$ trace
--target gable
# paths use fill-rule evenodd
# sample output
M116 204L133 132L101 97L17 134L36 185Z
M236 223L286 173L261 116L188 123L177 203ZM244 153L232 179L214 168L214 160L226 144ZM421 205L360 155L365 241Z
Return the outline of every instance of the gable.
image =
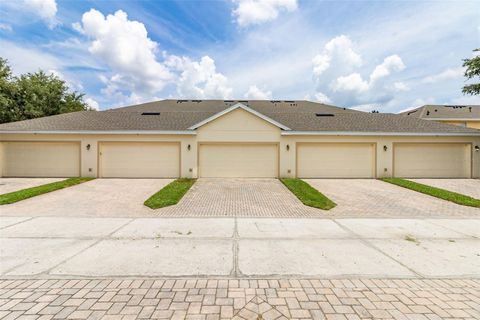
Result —
M241 108L236 109L224 114L213 120L203 125L197 129L197 138L202 141L272 141L277 141L279 138L281 133L281 129L275 125Z
M277 127L283 130L291 130L291 129L276 121L257 111L242 104L243 103L238 103L234 105L217 113L210 117L188 128L190 130L195 130L202 126L209 123L214 120L222 116L238 109L241 109L256 116Z

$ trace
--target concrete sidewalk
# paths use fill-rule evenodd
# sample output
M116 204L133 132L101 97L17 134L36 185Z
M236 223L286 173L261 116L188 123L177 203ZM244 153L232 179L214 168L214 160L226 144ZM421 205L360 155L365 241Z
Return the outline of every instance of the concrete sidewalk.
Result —
M171 219L153 218L114 218L0 217L0 272L3 278L28 277L155 277L197 277L201 276L237 278L252 277L270 278L287 277L320 277L325 278L348 277L457 277L480 278L480 219L299 219L175 218Z

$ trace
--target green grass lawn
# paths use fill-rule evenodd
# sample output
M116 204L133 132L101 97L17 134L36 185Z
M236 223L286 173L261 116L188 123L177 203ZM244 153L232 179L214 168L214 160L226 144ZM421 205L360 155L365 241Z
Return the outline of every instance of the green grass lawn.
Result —
M88 177L80 177L76 178L72 178L47 184L29 188L4 194L0 195L0 205L10 204L33 197L50 192L68 187L89 181L95 179Z
M196 179L192 179L182 178L174 181L167 185L144 202L144 205L152 209L156 209L177 204L186 193L191 187L195 183Z
M305 205L325 210L329 210L335 207L337 205L324 195L304 181L300 179L283 178L279 180Z
M467 206L480 208L480 200L473 198L469 196L430 186L422 184L408 180L399 178L383 178L381 180L389 183L422 193L445 200L453 202L457 204Z

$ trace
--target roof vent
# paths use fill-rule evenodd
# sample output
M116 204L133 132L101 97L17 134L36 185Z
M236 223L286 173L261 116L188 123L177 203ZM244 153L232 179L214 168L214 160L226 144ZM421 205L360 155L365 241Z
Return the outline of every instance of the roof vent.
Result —
M276 103L280 103L282 101L278 100L272 100L269 102L276 104Z
M426 115L429 116L430 115L430 111L427 111Z
M237 102L242 103L248 103L248 100L240 100Z
M233 100L224 100L225 103L232 103L235 101Z
M202 102L202 100L192 100L192 102L198 103Z
M177 103L183 103L188 102L188 100L177 100Z
M141 116L142 115L146 115L149 116L156 115L160 115L160 112L142 112Z
M295 101L290 100L286 100L283 102L288 103L295 103Z
M316 117L334 117L334 114L322 113L315 113Z

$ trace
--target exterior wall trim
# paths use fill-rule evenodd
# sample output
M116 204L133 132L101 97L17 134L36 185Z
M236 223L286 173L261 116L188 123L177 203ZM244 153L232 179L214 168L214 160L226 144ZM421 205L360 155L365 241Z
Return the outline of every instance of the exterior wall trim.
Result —
M480 131L477 133L426 133L404 132L362 132L340 131L285 131L280 133L282 134L280 135L287 136L315 135L322 136L465 136L480 136Z
M186 130L182 131L154 130L125 130L103 131L94 130L92 131L81 131L59 130L53 131L0 131L0 134L62 134L74 134L97 135L105 134L112 135L110 134L127 135L156 135L160 134L165 135L195 135L198 133L195 131Z
M208 118L188 128L190 130L195 130L204 125L230 112L240 108L276 126L283 130L291 130L291 129L276 121L270 118L251 108L240 103L238 103L234 105L220 112L219 112Z
M480 118L420 118L423 120L427 120L442 121L480 121Z

